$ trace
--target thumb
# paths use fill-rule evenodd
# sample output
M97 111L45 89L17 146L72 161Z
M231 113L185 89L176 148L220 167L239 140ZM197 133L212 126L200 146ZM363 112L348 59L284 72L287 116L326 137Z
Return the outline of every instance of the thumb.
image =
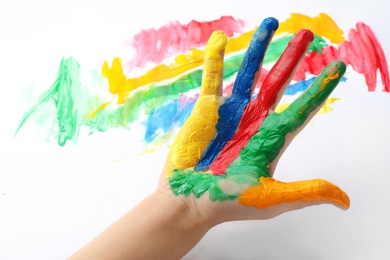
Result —
M350 205L350 201L348 195L337 186L325 180L319 179L308 180L286 183L278 181L272 178L260 177L260 184L251 187L245 190L239 197L239 203L245 206L252 206L261 209L276 205L285 202L293 202L302 201L311 203L323 201L335 204L344 209L348 209Z

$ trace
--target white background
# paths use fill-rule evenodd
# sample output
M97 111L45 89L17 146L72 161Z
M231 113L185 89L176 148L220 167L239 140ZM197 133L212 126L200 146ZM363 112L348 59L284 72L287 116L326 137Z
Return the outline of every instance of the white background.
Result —
M62 56L73 55L82 66L99 68L105 59L110 60L116 56L126 58L131 53L122 43L142 29L161 26L172 20L177 20L184 24L192 20L212 20L224 15L231 15L255 26L268 16L273 16L283 22L291 13L296 12L314 16L324 12L331 16L346 34L359 20L372 27L390 60L390 38L388 34L388 12L390 5L384 1L202 1L65 1L1 1L0 8L0 171L0 259L64 259L86 243L154 190L167 152L167 148L160 148L155 153L134 157L142 135L137 131L113 130L88 136L86 132L82 132L78 143L59 147L56 142L44 142L44 132L30 121L15 139L14 132L23 114L31 105L32 100L50 86ZM335 111L318 117L297 137L280 162L275 178L284 181L318 178L324 178L343 188L350 195L351 207L347 212L328 205L323 205L285 214L272 220L228 223L213 228L184 259L354 259L390 259L390 213L389 209L390 187L390 94L381 92L381 82L376 93L368 93L363 77L349 68L347 74L348 80L335 90L333 96L342 98L333 105Z

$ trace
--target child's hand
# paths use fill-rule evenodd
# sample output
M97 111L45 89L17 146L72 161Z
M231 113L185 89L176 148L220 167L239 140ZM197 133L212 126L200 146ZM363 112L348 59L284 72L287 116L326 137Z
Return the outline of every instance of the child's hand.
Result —
M210 38L206 48L202 86L199 98L190 116L184 124L172 146L166 162L164 175L160 182L160 187L170 188L176 199L183 201L190 207L196 207L200 215L213 218L218 222L240 219L267 218L275 216L287 211L321 203L331 203L346 209L349 207L349 198L342 190L327 181L318 179L285 183L277 181L272 177L279 159L292 140L310 120L319 109L343 76L346 66L342 61L335 61L328 65L306 91L281 113L274 112L300 61L304 56L313 38L313 34L307 30L301 30L291 41L264 81L256 99L251 102L251 96L259 74L266 49L279 23L273 17L264 20L253 37L234 85L232 95L226 99L221 96L224 48L227 42L227 36L221 31L214 32ZM243 206L252 206L262 210L254 210Z

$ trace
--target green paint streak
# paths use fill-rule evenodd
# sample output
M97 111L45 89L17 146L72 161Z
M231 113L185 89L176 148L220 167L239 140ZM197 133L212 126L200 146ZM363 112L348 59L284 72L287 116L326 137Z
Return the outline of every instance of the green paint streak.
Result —
M220 180L235 182L235 184L246 184L250 186L258 184L261 176L266 177L270 177L269 164L277 157L284 145L286 135L300 128L308 118L312 112L324 102L337 85L345 72L346 66L342 61L334 61L323 70L310 87L285 110L281 114L275 113L269 114L264 120L261 126L256 134L252 136L247 145L241 151L239 156L228 168L225 176L216 176L209 174L198 173L191 170L175 170L169 180L172 189L175 195L184 195L189 196L192 192L198 198L208 189L211 201L220 200L232 200L237 198L241 194L227 194L221 190Z
M97 129L103 131L112 127L126 127L140 118L142 112L147 115L156 107L165 105L166 103L179 98L181 94L200 87L202 78L202 70L197 70L184 76L172 83L164 85L153 85L145 89L134 91L124 104L117 109L111 111L104 109L97 114L93 119L88 121L88 125L92 131ZM243 58L244 54L240 54L226 60L223 78L227 80L234 76L237 72Z
M43 93L39 98L37 104L30 109L23 117L16 131L15 136L21 128L26 122L30 116L32 116L39 106L49 102L53 102L56 108L58 131L58 145L63 146L67 141L77 137L79 130L78 124L80 121L80 117L77 104L78 101L83 101L82 88L80 81L80 64L73 58L69 58L65 59L63 58L59 67L57 77L51 88Z

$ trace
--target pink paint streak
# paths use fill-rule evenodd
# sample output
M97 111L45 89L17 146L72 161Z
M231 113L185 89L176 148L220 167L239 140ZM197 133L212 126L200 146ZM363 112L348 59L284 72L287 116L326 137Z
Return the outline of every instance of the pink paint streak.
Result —
M335 59L343 60L347 65L351 65L354 70L364 75L369 91L375 91L377 84L377 70L379 69L383 86L383 91L390 92L390 81L388 67L385 55L382 48L370 27L361 22L356 25L357 29L351 29L348 35L350 40L351 41L346 41L338 47L332 46L325 47L322 54L312 52L304 58L294 77L295 80L302 80L306 77L305 73L310 73L315 75L319 75L323 68Z
M159 63L172 55L186 51L191 48L196 48L205 45L213 31L218 30L223 30L228 37L232 37L236 33L241 33L244 25L244 21L228 16L222 16L220 19L206 22L201 22L193 20L189 23L185 25L180 24L178 21L172 22L156 30L152 29L144 30L134 36L132 40L127 44L137 51L134 56L127 65L130 70L136 67L144 67L147 62Z

